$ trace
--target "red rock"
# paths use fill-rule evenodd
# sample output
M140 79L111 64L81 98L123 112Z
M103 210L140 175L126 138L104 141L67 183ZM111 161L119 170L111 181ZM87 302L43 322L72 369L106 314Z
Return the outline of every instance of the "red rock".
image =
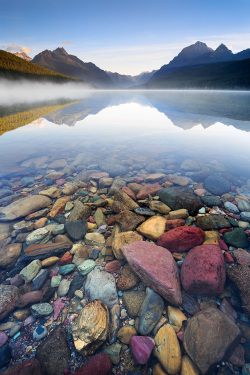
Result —
M203 230L197 227L185 226L181 226L170 230L161 235L157 242L158 245L166 248L172 252L182 252L187 251L194 247L202 244L205 238L205 234Z
M226 262L226 263L230 264L234 263L234 259L230 253L228 252L224 252L224 258Z
M177 266L171 253L166 249L149 242L143 241L139 241L131 244L127 245L122 248L123 253L132 269L142 280L145 284L153 289L169 302L175 305L180 305L182 300Z
M37 303L41 301L43 297L43 292L40 290L36 290L38 291L34 291L28 292L20 296L18 305L20 306L18 307L24 307L30 304L32 304Z
M118 272L120 270L121 264L119 260L115 260L110 262L109 262L105 265L105 269L106 271L111 273L116 272Z
M228 251L228 247L224 240L220 239L219 241L219 245L222 250Z
M73 258L72 254L68 251L66 252L65 252L63 256L60 258L59 263L61 265L65 265L71 263Z
M112 370L112 365L111 361L109 357L106 353L100 353L91 357L87 363L83 366L77 370L76 369L75 375L107 375L111 374Z
M157 183L155 184L148 184L143 186L137 194L136 198L139 199L144 199L148 197L150 195L154 195L161 189L161 185Z
M224 229L220 229L219 232L221 234L223 234L231 231L233 229L229 228L222 228Z
M134 200L136 200L136 196L134 192L128 187L126 187L126 186L122 188L122 191L128 195L128 196Z
M34 358L30 360L27 360L8 369L1 374L3 375L42 375L42 371L41 368L39 361L36 359Z
M166 230L170 230L178 227L186 225L185 224L185 220L183 219L174 219L170 220L167 220L166 225Z
M187 254L181 269L181 281L184 288L189 294L206 295L217 295L223 292L226 275L225 274L225 267L223 255L221 249L216 245L202 245L194 248Z

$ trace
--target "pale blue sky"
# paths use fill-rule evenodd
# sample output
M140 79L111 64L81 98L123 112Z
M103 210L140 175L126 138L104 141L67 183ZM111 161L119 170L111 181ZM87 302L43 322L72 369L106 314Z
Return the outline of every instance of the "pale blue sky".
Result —
M103 69L134 74L142 71L155 69L168 62L185 46L199 40L206 42L210 47L215 47L222 42L226 44L235 52L250 47L250 0L244 0L137 0L42 0L0 0L0 48L14 50L25 46L32 56L44 49L53 49L59 46L64 46L67 51L80 57L85 61L92 61Z

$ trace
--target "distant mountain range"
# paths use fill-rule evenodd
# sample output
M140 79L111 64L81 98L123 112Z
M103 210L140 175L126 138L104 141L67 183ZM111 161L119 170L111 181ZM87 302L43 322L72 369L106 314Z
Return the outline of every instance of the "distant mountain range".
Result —
M44 67L38 65L24 59L24 57L20 57L15 54L0 50L0 78L13 79L24 79L40 81L47 81L64 82L73 81L73 79L57 72Z
M124 75L103 70L91 62L84 62L77 57L68 53L64 48L58 48L52 51L48 50L43 51L37 55L32 59L32 63L62 74L76 78L85 82L96 88L142 88L146 89L169 88L180 88L220 89L250 89L250 48L235 54L223 44L219 45L215 50L207 46L205 43L199 41L187 47L186 47L169 63L164 65L158 70L142 73L136 76ZM15 54L27 60L28 55Z

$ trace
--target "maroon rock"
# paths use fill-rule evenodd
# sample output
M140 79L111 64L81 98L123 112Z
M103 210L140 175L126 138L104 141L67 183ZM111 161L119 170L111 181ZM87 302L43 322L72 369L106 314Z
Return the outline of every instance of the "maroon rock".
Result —
M111 361L109 357L106 353L100 353L91 357L89 361L83 366L77 370L76 369L75 375L107 375L111 374L112 370L112 365Z
M222 252L219 246L215 245L202 245L194 248L187 254L181 269L181 281L184 288L189 294L206 295L217 295L223 292L226 275L225 274L225 266Z
M167 220L166 223L166 230L170 230L178 227L186 225L185 224L185 220L183 219L174 219L170 220Z
M175 305L180 305L182 301L178 271L177 266L171 253L166 249L149 242L143 241L138 241L123 247L122 251L132 269L142 280L145 284L153 289L169 302Z
M157 183L155 184L148 184L143 186L137 194L137 199L144 199L148 197L150 195L154 195L161 189L161 185Z
M118 272L120 270L121 264L119 260L115 260L108 262L105 266L105 270L108 272L112 273L114 272Z
M43 375L39 361L35 359L30 359L32 360L27 360L23 362L8 369L1 374L3 375Z
M161 235L157 242L158 245L166 248L172 252L182 252L187 251L194 247L202 244L205 238L205 234L203 230L197 227L185 226L181 226L170 230Z
M40 290L36 290L38 291L34 291L28 292L20 296L18 306L20 307L24 307L30 304L32 304L36 303L41 302L41 301L43 297L43 292Z
M136 363L140 364L141 365L145 365L148 361L155 345L154 341L151 337L145 336L132 336L130 343L131 350Z

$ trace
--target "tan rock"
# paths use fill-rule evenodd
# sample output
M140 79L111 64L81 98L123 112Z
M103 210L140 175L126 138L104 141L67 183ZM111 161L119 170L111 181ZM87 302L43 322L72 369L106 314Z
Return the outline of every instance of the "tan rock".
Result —
M171 210L171 208L162 202L161 201L153 200L152 200L149 205L149 208L154 211L158 212L164 215L168 215Z
M219 243L219 241L220 237L218 232L216 231L205 231L205 239L203 243L204 244L211 244L218 245Z
M74 244L71 250L71 253L74 254L73 260L72 263L73 263L77 266L81 264L84 260L88 259L89 255L89 253L87 247L82 244Z
M169 181L173 183L174 184L181 186L186 186L190 183L190 179L184 176L172 175L168 175L167 177Z
M109 313L107 308L100 300L96 300L86 305L82 310L77 320L72 323L72 327L73 339L76 350L80 352L85 355L86 354L90 355L94 353L98 347L100 347L106 339L107 337L109 325Z
M199 375L199 372L197 368L190 358L186 355L184 355L182 359L181 371L181 375Z
M160 180L166 177L166 175L162 173L153 173L148 175L147 175L145 179L146 182L155 182Z
M105 244L105 239L103 235L99 233L95 233L97 232L93 233L87 233L85 236L85 242L90 244Z
M49 214L49 216L53 218L63 211L66 204L70 199L70 197L68 196L64 196L66 197L59 198L54 204Z
M153 368L153 375L168 375L162 368L160 364L158 362Z
M141 224L137 229L138 232L148 238L153 240L157 240L165 231L166 224L166 220L164 217L158 216L153 216Z
M59 259L60 258L56 256L52 256L52 257L47 258L41 261L42 268L43 267L49 267L55 264Z
M132 326L122 326L124 327L120 328L117 334L118 339L124 344L129 344L131 337L137 334L137 333L136 329Z
M182 219L186 219L189 215L188 211L186 210L188 209L179 209L177 210L176 210L169 212L169 219L171 220Z
M112 249L114 254L117 259L123 259L124 257L121 250L124 245L130 244L137 241L141 241L143 237L136 232L132 231L126 231L128 232L115 233L112 245Z
M40 191L39 194L42 195L52 198L59 198L60 194L60 190L57 187L53 186L45 190Z
M121 207L122 209L134 210L134 209L139 207L139 206L132 198L127 195L124 191L120 190L121 191L117 191L114 196L114 203L113 203L114 205L116 201L117 202L121 203ZM122 207L122 206L126 206L123 208Z
M14 318L20 321L24 321L30 314L30 310L28 309L22 309L15 311L13 314Z
M87 230L90 231L91 231L97 228L97 224L93 223L87 222Z
M187 320L187 318L183 312L179 309L175 307L169 306L168 306L167 310L168 314L169 324L171 324L176 332L179 332L182 326L183 322L183 321Z
M96 224L98 227L104 224L105 224L105 216L101 208L97 208L97 210L95 212L94 217Z
M18 258L21 252L22 246L22 244L20 243L15 243L0 247L0 267L6 267L14 263Z
M170 324L166 324L160 328L156 335L154 339L155 341L155 348L154 352L159 361L166 372L171 375L178 374L181 368L181 352L179 343L175 332L173 328Z

